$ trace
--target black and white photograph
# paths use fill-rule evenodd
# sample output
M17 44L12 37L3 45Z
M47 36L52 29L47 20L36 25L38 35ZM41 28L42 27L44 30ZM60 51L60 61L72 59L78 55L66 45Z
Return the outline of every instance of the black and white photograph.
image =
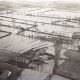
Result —
M0 0L0 80L80 80L80 0Z

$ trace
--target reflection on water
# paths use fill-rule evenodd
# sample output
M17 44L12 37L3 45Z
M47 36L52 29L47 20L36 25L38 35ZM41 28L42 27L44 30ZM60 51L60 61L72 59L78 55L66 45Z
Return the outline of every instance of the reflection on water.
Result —
M9 19L9 18L3 18L3 17L0 17L0 19L3 19L3 20L0 20L1 24L3 24L3 26L2 25L0 26L0 30L3 30L9 32L15 33L15 34L19 32L20 27L24 27L25 29L30 27L32 27L33 24L35 24L35 22L33 21L44 22L44 23L49 23L49 24L36 23L39 25L37 26L37 30L41 31L41 32L48 32L48 33L55 32L55 34L58 34L59 33L59 34L62 34L67 36L72 37L72 35L74 32L80 32L80 28L79 27L80 27L80 23L77 22L77 23L75 23L73 24L73 23L70 23L71 25L74 25L75 28L72 28L72 27L58 26L58 25L52 25L50 24L52 21L57 21L58 19L57 18L46 18L46 17L38 17L37 16L35 17L35 16L26 16L26 14L28 14L31 13L35 15L36 14L36 15L40 15L40 13L39 12L44 11L44 10L48 10L48 9L43 9L43 10L42 9L41 10L40 9L37 11L34 12L34 11L31 10L31 9L28 10L28 9L26 10L26 9L20 10L20 9L15 13L14 14L8 14L6 15L5 14L2 16L15 17L15 18L18 18L18 19L15 19L15 22L14 23L10 21L12 21L12 19ZM38 47L41 48L42 44L44 48L46 44L46 46L51 46L51 47L48 47L48 49L46 51L47 51L47 53L53 54L54 55L55 54L55 49L54 49L54 46L53 47L54 43L49 43L50 42L40 41L40 40L38 40L37 41L32 39L30 40L30 39L26 39L26 38L24 39L22 38L22 36L19 38L19 37L16 38L16 37L14 37L13 45L10 46L5 49L10 49L11 51L15 51L16 50L17 52L21 52L22 53L22 52L25 52L27 50L31 49L31 48ZM46 79L46 78L51 72L54 66L54 61L51 61L51 62L48 61L49 62L49 65L43 65L43 66L40 66L38 70L32 70L32 69L24 69L21 74L18 78L17 80L43 80ZM75 16L78 17L80 13L74 13L73 14L69 12L53 11L52 12L46 12L44 13L45 16L53 16L53 13L54 13L54 15L58 15L59 17L63 17L66 18L66 17L70 17L71 16L72 18L75 18ZM74 42L74 44L71 45L63 45L63 48L66 48L61 51L64 52L64 50L66 51L66 49L74 49L77 50L77 48L76 47L74 47L74 45L79 45L80 44L80 42L78 43L77 42ZM35 36L36 34L38 35L37 33L34 33L29 31L26 31L22 33L25 34L26 36L33 35ZM57 76L57 78L56 78L56 75L54 76L54 78L52 78L52 80L60 80L61 79L61 80L68 80L69 79L63 78L63 79L60 76ZM25 16L24 15L18 15L20 11L22 11L25 12ZM35 30L36 31L36 28L30 28L30 30ZM13 37L10 37L11 41L9 40L11 42L13 39L12 39ZM18 43L19 41L23 41L23 43ZM4 43L10 45L10 43ZM4 48L4 45L1 46L1 48L3 47ZM18 19L23 19L23 20L18 20ZM13 27L18 27L18 28L13 28ZM28 13L29 10L31 10L30 12ZM25 20L29 20L29 21L25 21ZM22 24L22 23L26 23L26 24ZM62 20L62 19L59 19L59 20ZM18 23L18 22L21 22L21 23ZM18 45L15 44L18 43ZM63 54L61 54L64 57ZM26 39L27 41L24 40ZM28 12L26 13L26 11ZM5 20L4 22L3 20ZM16 24L15 22L17 22ZM69 22L67 22L69 24ZM1 34L2 36L3 34ZM30 25L27 25L30 24ZM7 26L4 26L7 25ZM59 13L61 13L59 14ZM67 15L65 16L65 15ZM7 20L9 20L7 21ZM11 25L9 26L9 25ZM13 25L15 25L13 26ZM2 43L3 41L1 43ZM25 44L25 43L27 43ZM18 47L20 47L18 48ZM44 67L42 68L42 67ZM36 8L37 9L37 8ZM38 13L38 14L37 13ZM69 14L68 13L69 13ZM68 14L68 15L67 14ZM60 16L59 15L60 15ZM64 19L63 19L64 20ZM60 23L61 24L61 23ZM25 42L24 42L25 41ZM27 44L27 45L26 45ZM59 77L59 78L58 77Z
M28 69L26 69L22 72L21 76L16 80L44 80L48 75L48 73L45 73L41 72Z

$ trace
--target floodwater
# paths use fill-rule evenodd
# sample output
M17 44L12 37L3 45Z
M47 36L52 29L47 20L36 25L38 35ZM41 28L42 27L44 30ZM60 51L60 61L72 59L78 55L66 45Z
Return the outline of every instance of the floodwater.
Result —
M50 33L54 31L57 35L57 33L60 34L65 35L71 37L74 31L75 32L80 32L80 23L78 22L75 23L71 22L66 22L68 24L72 26L73 26L73 28L69 26L65 26L53 25L49 24L52 22L59 21L57 20L62 21L57 23L59 24L64 24L62 22L66 23L65 22L64 19L65 21L65 19L51 18L47 17L31 16L27 15L29 16L24 15L27 14L30 12L32 13L30 14L34 14L35 11L36 15L38 13L44 12L45 13L44 16L46 16L47 12L49 17L50 15L51 17L51 13L53 13L52 17L53 17L53 15L57 14L59 18L61 17L62 18L70 18L68 17L72 18L79 17L80 12L79 14L79 12L74 13L72 12L60 11L54 10L56 11L48 11L53 9L48 8L42 9L43 8L39 9L41 8L37 9L34 8L30 9L32 8L27 9L23 8L25 9L20 9L16 11L16 15L14 11L13 14L6 14L0 15L3 16L12 17L10 18L6 18L0 17L0 19L3 19L1 20L0 21L1 23L5 25L10 25L14 27L24 27L25 29L33 26L32 25L34 25L36 20L36 22L40 22L35 24L37 24L38 24L37 29L42 32L46 32L45 31ZM12 19L13 18L18 18L16 19L15 19L14 23ZM31 30L35 30L35 28L30 28ZM44 23L50 23L48 24L42 24ZM30 24L31 24L31 25L27 25Z
M50 73L45 73L41 72L28 69L25 69L22 73L22 75L16 80L42 80L46 79L46 78L49 74Z
M24 8L25 9L20 9L15 12L12 13L14 14L4 14L0 16L4 16L11 17L11 18L8 18L0 17L1 20L0 21L1 24L3 24L3 26L0 26L0 30L2 30L14 33L15 34L19 32L19 29L13 27L19 27L17 28L24 27L26 29L30 27L32 27L33 23L34 25L36 20L36 22L40 22L36 24L38 24L37 29L38 30L42 32L48 32L50 33L54 31L56 35L57 34L61 34L71 37L74 31L75 32L80 32L80 23L76 22L78 23L70 23L72 26L73 24L75 28L62 26L53 25L49 24L53 21L55 21L59 20L56 18L50 18L44 17L30 16L26 16L26 14L32 14L37 15L41 16L40 15L50 16L53 17L51 16L59 17L57 16L65 18L70 17L72 18L79 17L80 15L79 16L80 13L76 13L59 11L55 10L56 11L49 11L48 13L48 10L53 10L51 9L45 9L35 8L31 9L31 8L26 9ZM46 78L49 74L49 72L39 71L37 71L29 69L24 69L20 76L17 80L42 80L46 79ZM28 49L32 49L30 48L34 47L34 42L33 44L30 44L30 41L27 47L24 42L20 44L16 47L18 48L19 46L25 48L26 51L25 45L27 48ZM66 79L66 78L55 75L52 79L53 80L68 80L70 79ZM16 41L16 37L15 40L14 39L13 43L16 43L11 46L9 46L9 48L7 46L7 49L14 50L14 51L17 49L13 49L16 45L17 42L14 41ZM49 52L52 54L54 53L55 54L54 48L52 47L51 47L46 51ZM25 34L26 36L31 35L35 35L35 33L30 32L26 31ZM36 32L36 28L33 27L34 28L30 28L30 30L35 30ZM35 41L35 44L41 43L39 42L41 41L37 41L36 43ZM18 19L15 19L14 23L12 18L16 18ZM42 22L45 23L50 23L48 24L42 24ZM50 67L47 66L46 69L49 70L48 68L50 68ZM58 19L60 20L64 21L65 19ZM51 45L52 44L45 42L50 45L47 46ZM53 69L54 64L52 65L51 69L52 67ZM10 25L10 27L6 27L9 25ZM22 24L22 23L26 23L26 24ZM22 40L22 36L20 39ZM7 43L9 45L11 44L9 42L9 44ZM27 24L31 24L31 25L29 25ZM27 40L26 44L28 42ZM67 23L69 24L69 22ZM5 26L6 24L7 26ZM21 49L20 47L19 49Z

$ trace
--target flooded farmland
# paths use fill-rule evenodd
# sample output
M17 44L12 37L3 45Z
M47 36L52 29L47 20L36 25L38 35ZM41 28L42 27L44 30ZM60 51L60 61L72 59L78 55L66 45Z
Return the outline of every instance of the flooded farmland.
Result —
M18 3L16 4L15 2L15 6L17 6L17 8L14 8L14 2L12 6L11 4L2 2L7 7L6 5L10 6L10 9L1 11L0 16L0 65L0 78L3 80L3 79L8 80L80 80L80 76L79 78L80 72L79 73L80 67L80 62L79 64L80 58L80 11L75 10L71 11L66 9L60 9L56 7L44 7L40 6L32 7L27 7L25 6L27 5ZM7 74L7 76L3 75L6 74ZM58 4L60 3L56 3L56 5ZM64 4L62 3L61 3L62 5Z

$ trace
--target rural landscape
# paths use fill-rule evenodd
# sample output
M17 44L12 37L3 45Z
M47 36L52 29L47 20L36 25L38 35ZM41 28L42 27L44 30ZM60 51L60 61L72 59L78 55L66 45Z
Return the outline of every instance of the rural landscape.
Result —
M67 2L61 1L60 3L59 1L47 2L41 1L43 2L28 2L30 1L22 2L14 2L3 0L5 1L0 1L0 80L80 80L80 3L71 2Z

